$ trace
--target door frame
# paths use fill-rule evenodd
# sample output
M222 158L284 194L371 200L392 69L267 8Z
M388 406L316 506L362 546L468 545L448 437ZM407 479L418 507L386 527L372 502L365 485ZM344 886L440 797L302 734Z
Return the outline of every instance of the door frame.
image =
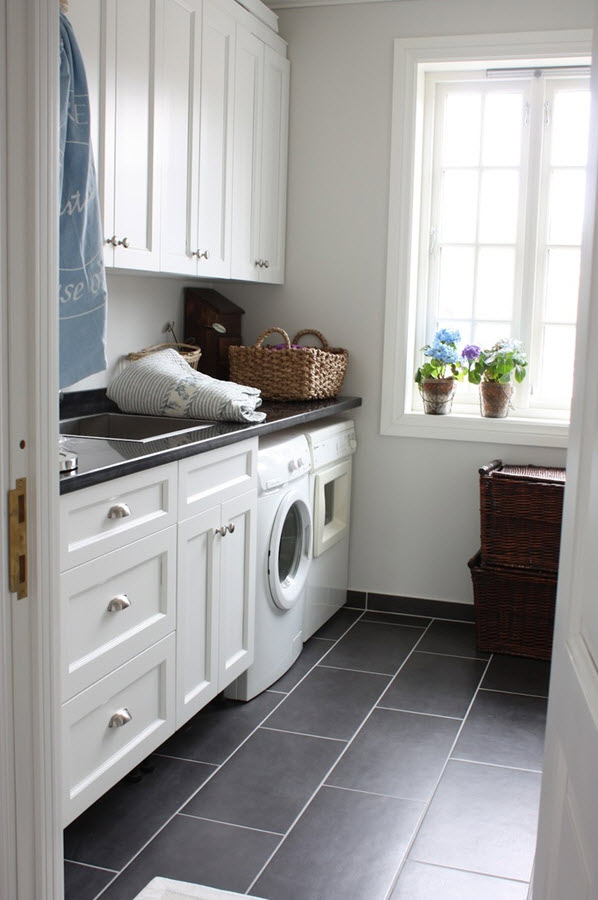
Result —
M28 546L28 594L24 600L9 592L6 564L7 514L0 517L2 579L0 591L0 701L8 728L2 728L0 782L0 884L1 895L21 900L57 900L63 896L59 743L58 590L58 484L57 461L58 431L58 64L58 0L0 0L1 35L0 118L3 138L0 150L0 243L2 355L0 370L0 486L6 511L6 494L18 478L27 478Z

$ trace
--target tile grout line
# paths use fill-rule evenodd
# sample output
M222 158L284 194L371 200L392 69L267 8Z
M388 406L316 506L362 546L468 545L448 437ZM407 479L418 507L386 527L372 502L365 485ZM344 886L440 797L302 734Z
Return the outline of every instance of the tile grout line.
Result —
M63 862L88 868L99 871L107 872L117 874L119 870L116 870L104 867L82 862L65 857Z
M392 712L404 713L412 715L429 716L427 717L446 719L452 721L462 721L461 717L426 712L402 708L398 708L378 705L376 708Z
M405 852L394 877L385 896L385 900L391 900L391 896L398 881L405 864L416 840L426 815L437 792L439 786L468 717L472 707L478 694L483 680L487 672L494 655L491 654L481 675L476 689L473 695L460 726L457 731L455 738L450 748L445 762L428 800L425 805L419 820L411 838L406 848Z
M452 756L450 760L469 764L504 769L511 771L519 771L542 775L542 769L535 769L519 766L510 766L503 764L471 759L460 757L456 757Z
M205 821L250 831L263 833L281 837L285 832L277 832L269 830L240 824L223 820L219 820L203 816L199 816L188 813L179 813L180 816L184 818L188 818L199 821Z
M357 728L337 759L333 762L321 781L301 809L287 830L282 839L263 865L245 891L246 896L250 892L291 833L321 788L325 785L328 778L363 728L377 707L377 704L389 688L415 650L415 648L423 638L432 623L430 623L420 636L403 661L395 674L375 701L368 713Z
M155 756L168 759L201 765L209 766L213 768L218 768L221 764L212 763L201 760L194 760L189 758L183 757L179 757L154 751L154 752L148 755Z
M279 728L275 728L271 726L259 725L260 730L266 730L281 733L313 738L319 740L326 740L346 744L348 740L341 738L337 738L324 735L319 735L308 732L302 732Z
M373 672L373 671L359 669L340 666L335 666L323 664L319 662L316 664L318 668L325 668L331 670L348 671L357 673L389 678L393 677L392 673Z
M519 696L535 698L539 699L548 700L548 694L533 694L516 691L509 691L500 689L490 688L481 688L480 690L485 692L492 693L497 693L506 695L511 696Z
M490 660L484 657L476 656L468 656L456 654L447 653L443 653L427 650L420 650L419 653L427 655L439 656L446 657L462 659L466 659L475 660L486 663Z
M507 882L528 886L529 882L522 879L518 879L509 877L505 877L487 873L472 869L459 868L455 866L448 865L425 861L415 860L411 860L421 865L442 869L447 869L451 871L462 872L478 875L501 882Z
M93 900L98 900L117 880L134 861L196 795L253 735L261 726L267 720L310 673L316 667L317 662L291 690L288 694L284 694L278 704L256 726L208 777L177 809L142 846L117 873L113 879L96 894ZM334 642L332 646L326 653L330 652L333 648L351 629L361 618L360 614Z

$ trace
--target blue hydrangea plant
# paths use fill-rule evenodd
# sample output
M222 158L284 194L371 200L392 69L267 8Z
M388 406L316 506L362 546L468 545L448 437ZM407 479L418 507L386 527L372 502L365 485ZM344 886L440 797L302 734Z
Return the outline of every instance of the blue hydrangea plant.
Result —
M461 339L460 331L446 328L442 328L435 333L432 343L421 348L427 361L418 368L414 380L419 384L425 379L441 379L451 377L461 381L468 370L463 364L462 359L457 349L457 345Z

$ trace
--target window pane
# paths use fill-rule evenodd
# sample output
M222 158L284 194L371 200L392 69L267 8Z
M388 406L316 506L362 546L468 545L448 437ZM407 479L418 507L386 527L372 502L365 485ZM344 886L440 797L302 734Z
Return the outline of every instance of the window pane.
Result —
M589 123L590 91L582 91L562 90L555 93L552 114L552 133L551 164L558 166L562 165L566 166L577 165L586 166Z
M444 318L470 318L472 313L475 258L475 251L473 247L442 247L440 253L439 290L439 317Z
M490 93L486 96L484 120L482 159L484 165L510 166L519 164L521 151L521 132L523 116L523 93Z
M473 339L472 343L479 345L482 349L490 349L499 339L512 337L512 326L510 322L500 322L494 321L492 322L476 322L473 329Z
M581 244L581 238L584 206L585 174L584 170L556 170L551 173L549 188L549 210L548 243L555 244Z
M513 313L515 258L515 248L493 248L487 247L479 249L476 291L475 313L476 317L502 319L510 321Z
M575 326L546 325L543 330L543 343L539 369L537 376L540 395L547 396L564 403L568 403L572 393L575 344Z
M482 175L480 211L479 240L485 243L514 243L517 236L517 224L519 189L519 177L517 172L508 170L485 171Z
M478 180L478 172L449 170L443 173L440 218L440 238L443 243L466 243L475 241L477 206Z
M545 318L553 322L568 322L573 324L576 322L580 271L580 251L574 248L568 249L553 248L548 250L548 261L547 268Z
M477 165L479 161L480 131L481 123L481 93L468 92L456 94L451 93L446 97L442 149L442 163L446 166L466 166Z

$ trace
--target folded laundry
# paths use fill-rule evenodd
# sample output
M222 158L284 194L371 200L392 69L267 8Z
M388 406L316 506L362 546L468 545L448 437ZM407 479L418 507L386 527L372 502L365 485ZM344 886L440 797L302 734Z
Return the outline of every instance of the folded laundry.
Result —
M151 415L182 416L199 419L261 423L267 415L257 410L261 403L260 391L256 388L218 380L192 369L176 350L166 349L130 363L112 380L107 390L107 396L124 412Z

